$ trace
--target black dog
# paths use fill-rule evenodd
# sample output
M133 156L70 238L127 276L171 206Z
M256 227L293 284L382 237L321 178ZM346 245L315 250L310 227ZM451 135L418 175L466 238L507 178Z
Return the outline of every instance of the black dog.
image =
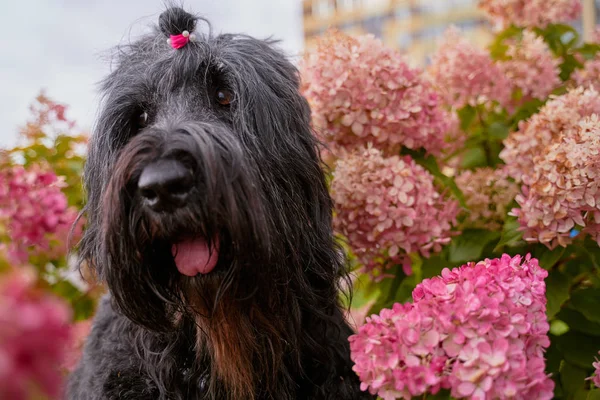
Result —
M352 369L347 339L351 332L339 303L342 282L347 282L344 257L332 234L332 205L310 124L310 106L300 94L298 71L268 42L241 35L203 35L195 31L201 20L174 6L161 15L155 32L119 50L117 67L103 83L104 102L90 147L84 179L89 198L86 210L88 226L80 246L81 256L107 284L111 295L102 301L80 363L70 378L67 393L68 399L275 399L368 399Z

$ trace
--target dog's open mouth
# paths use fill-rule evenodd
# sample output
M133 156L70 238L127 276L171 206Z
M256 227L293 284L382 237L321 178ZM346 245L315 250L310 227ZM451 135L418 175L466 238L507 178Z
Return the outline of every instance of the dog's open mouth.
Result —
M172 246L172 252L177 268L181 274L192 277L198 274L208 274L214 269L218 261L219 245L218 237L209 244L204 238L193 238L183 240L177 243Z

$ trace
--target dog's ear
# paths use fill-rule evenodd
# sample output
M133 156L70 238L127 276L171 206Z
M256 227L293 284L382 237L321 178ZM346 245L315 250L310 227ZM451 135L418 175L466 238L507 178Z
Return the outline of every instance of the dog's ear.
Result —
M239 102L233 110L232 118L235 132L239 132L247 154L261 159L256 163L257 175L261 177L262 191L273 212L269 216L275 238L284 238L276 243L286 248L279 249L282 256L281 265L297 264L298 268L293 273L298 275L293 279L306 289L320 287L329 291L342 270L339 257L340 251L334 240L332 228L332 204L318 150L318 142L311 127L311 112L307 101L300 92L299 72L272 40L259 40L242 35L228 35L217 38L215 51L229 76ZM291 268L282 273L291 274Z

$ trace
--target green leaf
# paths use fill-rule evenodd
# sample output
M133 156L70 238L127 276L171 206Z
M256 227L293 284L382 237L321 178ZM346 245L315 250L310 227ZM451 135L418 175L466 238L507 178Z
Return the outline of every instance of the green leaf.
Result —
M532 256L538 260L541 267L549 271L561 258L564 254L566 249L565 247L557 247L552 250L548 249L545 245L537 244L532 251Z
M427 394L426 399L429 400L450 400L452 399L449 390L440 390L439 392L434 395L432 394Z
M600 400L600 389L594 389L589 392L586 400Z
M589 392L588 390L584 388L576 392L571 398L574 400L587 400L587 396L588 396Z
M360 308L378 298L377 297L381 294L380 287L371 277L365 274L360 274L354 283L353 287L354 287L351 306L354 308Z
M572 293L571 298L571 303L574 309L575 309L581 313L589 320L593 322L600 323L600 288L589 288L585 289L580 289Z
M521 35L522 29L513 25L507 28L503 31L497 34L492 43L488 47L492 59L497 60L503 60L507 58L506 53L508 46L503 42L507 39L513 38Z
M424 154L424 151L416 151L404 148L403 147L402 153L410 156L420 165L433 175L436 183L442 187L449 190L458 201L463 208L467 208L464 196L462 192L456 184L453 178L447 176L442 173L434 156Z
M535 29L535 32L539 35L543 37L553 51L560 56L564 56L570 48L572 48L579 40L579 34L575 28L569 25L563 24L550 24L544 29Z
M585 369L591 369L596 356L598 355L598 350L599 344L598 338L573 331L570 331L562 336L554 337L553 338L556 343L558 348L564 356L565 360L578 367Z
M574 281L580 281L589 277L589 273L592 269L592 262L588 256L580 253L580 257L566 261L561 267L561 270Z
M442 270L447 267L448 262L441 254L437 254L425 259L424 259L421 267L422 271L422 279L431 278L440 275Z
M400 287L406 276L402 270L401 266L395 266L388 271L388 273L393 274L393 278L387 278L378 283L381 293L378 297L376 302L373 304L369 310L368 315L377 314L384 308L389 308L396 302L396 296Z
M561 363L563 360L563 355L558 349L555 342L554 338L550 334L551 341L550 345L546 351L545 355L546 361L546 372L554 375L555 376L558 374Z
M505 221L501 234L501 237L499 242L493 252L500 252L506 246L510 247L515 245L522 239L523 233L519 229L520 225L516 217L509 216Z
M563 273L557 270L555 270L550 272L545 281L546 285L547 308L546 312L549 319L555 316L560 310L563 304L569 299L570 281Z
M475 118L477 114L476 109L469 105L457 110L457 114L460 120L460 127L462 131L467 131L470 126Z
M560 71L560 77L563 82L567 81L575 70L583 67L583 64L576 59L572 54L563 55L563 62L559 65Z
M67 300L71 300L76 299L82 296L84 294L80 290L67 280L62 280L51 286L52 292L61 297Z
M473 169L479 167L483 167L487 166L487 157L485 151L481 145L469 148L464 154L461 163L461 167L464 169Z
M551 377L553 380L555 384L554 392L554 396L553 399L562 400L564 400L564 394L561 382L560 381L560 376L561 375L557 374Z
M483 251L487 244L500 238L500 233L498 232L481 229L467 229L453 239L449 247L448 258L451 263L461 263L479 260Z
M563 389L568 393L574 394L580 391L585 390L585 386L587 374L586 370L572 364L568 362L562 364L560 371L561 381Z
M555 319L550 322L550 333L556 336L560 336L568 332L569 330L569 326L564 322L558 319Z
M515 112L511 118L511 123L509 128L510 132L516 130L520 121L525 120L529 118L538 112L540 108L544 105L544 101L536 99L533 99L523 104L520 108L518 108Z
M580 54L587 60L593 59L600 50L600 45L595 43L585 43L580 47L575 50L576 52Z
M490 138L498 140L503 140L507 138L509 133L509 127L503 122L498 121L490 124L488 127L487 131Z
M75 300L71 302L74 312L74 321L81 321L89 319L94 314L96 306L96 300L89 296L85 296Z
M583 243L583 246L578 246L578 250L580 254L583 254L587 258L594 268L600 269L600 246L593 240L590 237L586 237ZM585 269L589 272L589 267Z
M499 155L503 148L503 142L491 140L486 143L488 150L487 154L488 156L488 165L493 168L498 168L496 167L504 162L500 159Z
M408 276L403 280L398 289L394 295L394 299L393 303L403 303L407 302L412 301L412 293L415 288L421 281L415 274Z
M556 316L556 317L567 324L571 330L574 330L588 335L595 336L600 336L600 324L590 321L582 314L576 310L572 308L574 306L570 305L561 310ZM600 351L600 344L599 349Z
M567 81L574 70L583 66L572 53L573 48L579 41L579 33L572 26L561 24L553 24L543 29L536 29L535 31L543 37L555 55L562 58L563 61L560 66L560 76L563 81Z

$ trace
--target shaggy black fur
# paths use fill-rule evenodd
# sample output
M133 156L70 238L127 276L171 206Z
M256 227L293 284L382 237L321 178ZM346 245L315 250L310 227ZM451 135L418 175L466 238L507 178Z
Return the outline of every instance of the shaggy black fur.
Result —
M348 336L352 333L338 301L342 284L347 281L343 253L334 240L331 221L332 207L310 123L310 108L299 92L298 72L271 43L242 35L214 35L199 31L209 23L173 6L161 15L158 27L151 34L119 50L117 68L103 81L104 102L90 146L85 172L87 228L79 248L82 257L108 285L110 295L102 301L82 359L69 381L67 399L213 399L242 400L328 399L337 400L373 398L361 391L349 357ZM138 189L138 180L145 167L159 160L176 160L193 173L194 184L184 207L158 213L145 207ZM219 241L218 264L210 274L190 278L178 273L171 251L172 244L190 236ZM166 34L177 34L186 29L195 31L196 39L178 51L168 46Z

